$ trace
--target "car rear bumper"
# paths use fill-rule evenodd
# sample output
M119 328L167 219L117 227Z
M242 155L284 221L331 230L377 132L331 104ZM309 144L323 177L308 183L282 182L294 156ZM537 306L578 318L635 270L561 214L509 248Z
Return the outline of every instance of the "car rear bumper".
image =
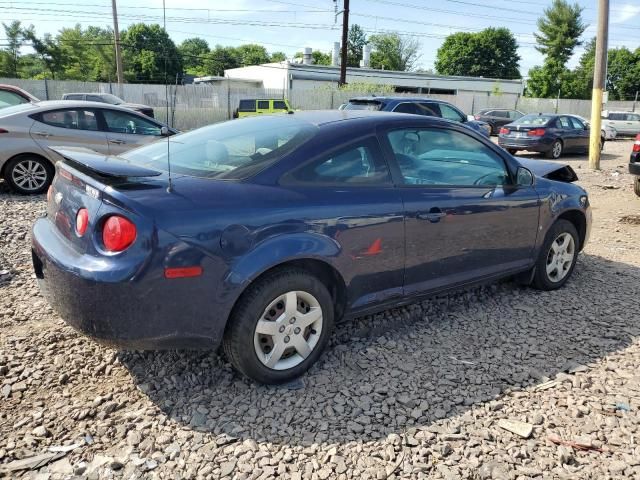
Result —
M536 138L512 138L503 136L499 136L498 141L498 145L506 149L511 149L524 150L536 152L541 152L545 153L551 150L552 142L544 139Z
M631 156L631 161L628 166L629 172L630 174L640 176L640 152L636 153L632 153Z
M58 232L52 222L42 217L34 224L32 234L32 254L34 270L42 293L53 308L70 326L100 343L110 346L138 350L207 348L217 348L222 336L226 315L216 320L216 315L212 315L211 297L199 299L187 294L191 289L197 298L199 289L189 282L200 279L189 278L179 279L179 285L161 275L145 272L145 265L118 267L111 257L102 258L90 257L75 250Z

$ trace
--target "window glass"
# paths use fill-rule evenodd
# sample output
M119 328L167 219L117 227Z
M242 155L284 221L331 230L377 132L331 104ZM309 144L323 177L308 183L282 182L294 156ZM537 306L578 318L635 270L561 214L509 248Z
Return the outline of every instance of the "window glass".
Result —
M0 90L0 105L4 107L5 106L9 106L18 105L24 103L28 103L28 101L21 96L13 92L8 91Z
M492 116L500 118L507 118L507 112L497 110L493 112Z
M321 184L377 184L390 182L390 176L387 165L377 152L376 142L370 141L351 146L332 155L312 162L296 170L287 176L287 180L291 179L298 182Z
M285 102L281 100L274 100L273 104L275 110L288 110L287 106Z
M397 104L393 111L399 113L417 114L421 114L416 104L407 102Z
M636 114L627 114L626 118L628 122L629 121L640 121L640 115Z
M81 94L69 94L65 96L66 101L67 100L83 100L83 95Z
M573 128L575 129L584 130L585 127L583 123L578 119L574 117L569 117L571 123Z
M238 112L254 112L255 110L255 100L240 100Z
M425 109L428 112L424 115L439 117L443 116L442 115L440 105L436 103L426 102L425 103L421 103L421 107Z
M139 165L161 170L167 170L167 147L170 153L172 172L204 178L237 179L247 178L288 155L313 136L318 129L312 124L299 120L294 115L282 115L273 117L254 116L235 122L225 122L200 128L186 133L169 137L169 148L165 142L156 142L127 152L121 156Z
M528 114L523 116L516 122L520 125L526 125L539 126L546 125L549 121L553 119L554 117L547 115Z
M449 120L460 122L464 121L464 117L456 110L450 106L445 104L439 104L442 117Z
M376 111L382 109L382 103L378 101L368 101L352 100L348 102L344 109L347 110L369 110Z
M624 114L616 113L610 113L609 115L609 119L612 120L625 120L625 116Z
M73 129L97 131L98 127L95 111L80 109L69 109L67 110L60 110L41 113L40 121L51 126L62 128Z
M87 95L87 101L92 101L97 102L106 103L102 97L97 95Z
M508 183L509 179L503 160L489 148L477 140L463 133L444 129L405 129L389 132L388 137L405 183L409 185L438 185L447 186L500 185Z
M257 101L257 109L262 110L267 110L270 108L269 105L269 101L267 100Z
M571 129L573 128L569 121L568 117L563 116L558 118L558 128L567 129Z
M124 112L113 110L102 110L108 132L124 134L161 136L161 127L157 124L135 115Z
M508 117L511 119L517 119L522 117L523 116L520 112L513 110L512 110L508 112Z

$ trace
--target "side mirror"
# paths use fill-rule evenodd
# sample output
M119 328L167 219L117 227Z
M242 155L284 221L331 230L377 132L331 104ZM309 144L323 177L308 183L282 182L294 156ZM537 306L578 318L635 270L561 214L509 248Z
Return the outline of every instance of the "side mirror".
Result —
M164 126L162 126L160 130L160 134L165 137L170 135L171 132L170 131L168 127Z
M534 177L531 171L524 167L521 166L517 168L516 183L519 186L529 186L533 185L534 181Z

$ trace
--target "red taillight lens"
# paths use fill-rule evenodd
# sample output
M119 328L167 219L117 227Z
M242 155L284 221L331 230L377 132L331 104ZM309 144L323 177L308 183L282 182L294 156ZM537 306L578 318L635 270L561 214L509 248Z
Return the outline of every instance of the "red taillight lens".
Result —
M543 136L545 133L545 129L541 128L537 128L539 129L535 129L528 131L528 135L531 136Z
M635 152L640 152L640 140L636 140L633 146L632 151Z
M104 224L103 229L103 242L104 246L107 251L118 252L126 249L135 241L136 235L136 228L134 224L126 218L116 215L115 215L108 218Z
M76 217L76 231L79 236L83 236L87 229L88 225L88 212L86 208L82 208L78 210Z
M500 134L504 134L506 135L510 133L509 129L503 127L503 129L502 127L499 132Z

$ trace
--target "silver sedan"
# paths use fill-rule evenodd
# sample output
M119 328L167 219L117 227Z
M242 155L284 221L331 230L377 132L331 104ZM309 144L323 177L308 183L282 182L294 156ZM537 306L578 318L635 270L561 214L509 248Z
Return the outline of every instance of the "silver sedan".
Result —
M117 155L123 152L177 132L163 124L148 117L124 108L96 102L76 101L43 101L12 106L0 110L0 174L15 192L25 194L43 193L48 187L55 173L54 165L61 157L49 148L57 146L88 148L107 155Z

